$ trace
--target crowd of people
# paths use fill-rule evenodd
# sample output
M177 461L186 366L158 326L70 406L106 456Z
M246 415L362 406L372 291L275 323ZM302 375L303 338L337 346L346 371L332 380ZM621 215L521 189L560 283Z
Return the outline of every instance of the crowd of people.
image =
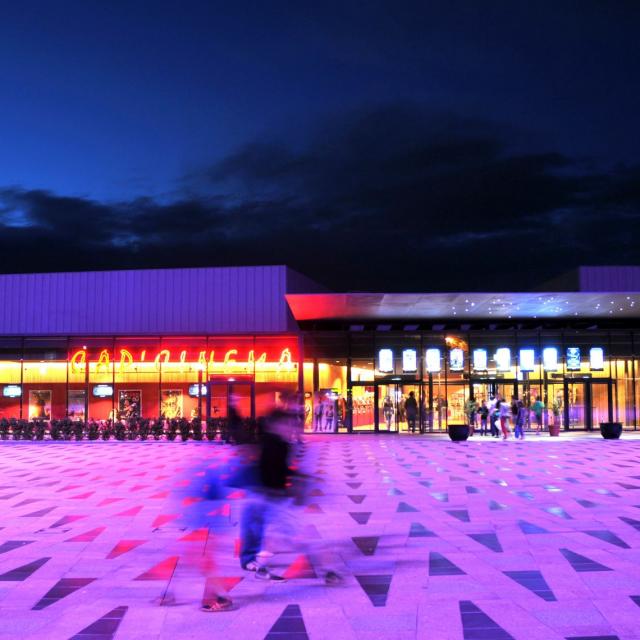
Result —
M538 436L543 430L543 423L544 405L539 397L529 407L520 399L513 397L509 403L501 395L490 397L489 402L483 400L479 407L472 409L470 416L471 428L476 427L478 417L480 421L480 436L490 435L491 437L508 439L513 429L513 434L516 439L524 439L527 427L531 425L531 418L533 417L536 428L535 432Z

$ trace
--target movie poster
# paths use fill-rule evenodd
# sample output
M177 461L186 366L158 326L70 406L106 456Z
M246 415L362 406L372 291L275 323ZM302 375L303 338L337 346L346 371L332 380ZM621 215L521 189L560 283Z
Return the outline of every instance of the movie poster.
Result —
M68 391L68 414L71 420L82 421L85 419L85 390L81 389L72 389Z
M119 402L118 406L119 412L119 417L122 419L126 419L139 418L141 415L141 390L119 390Z
M29 390L29 420L40 419L51 420L52 390Z
M183 417L183 394L182 390L176 389L163 389L161 392L161 416L166 419L181 418Z

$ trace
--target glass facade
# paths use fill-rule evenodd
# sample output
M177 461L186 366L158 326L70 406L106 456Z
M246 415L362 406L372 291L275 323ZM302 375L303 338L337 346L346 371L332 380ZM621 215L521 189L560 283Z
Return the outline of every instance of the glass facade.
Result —
M117 417L225 417L232 403L242 416L260 415L273 405L277 395L284 390L297 391L300 382L298 337L294 335L273 336L197 337L119 337L115 338L89 337L62 339L17 339L0 343L0 418L105 420Z
M640 387L638 372L640 361L638 335L626 330L556 330L445 332L416 333L383 331L316 331L305 332L305 388L308 400L306 430L311 431L353 431L408 432L412 426L405 406L411 392L418 403L417 430L425 432L443 431L451 424L480 422L474 407L499 396L509 401L517 398L530 407L539 398L544 404L544 425L556 425L565 430L597 429L601 422L620 421L625 429L637 429L640 418L638 407ZM334 423L321 418L337 411L341 418Z

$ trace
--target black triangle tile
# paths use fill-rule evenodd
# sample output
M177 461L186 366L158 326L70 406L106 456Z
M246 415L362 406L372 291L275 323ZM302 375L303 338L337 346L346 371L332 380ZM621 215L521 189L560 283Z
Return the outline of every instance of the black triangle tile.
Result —
M53 506L53 507L46 508L38 511L23 515L22 517L40 517L46 515L58 507Z
M428 480L423 480L419 482L419 484L428 488L432 486L432 482Z
M429 559L429 575L432 576L466 575L466 573L456 565L441 554L436 552L430 552Z
M0 545L0 554L5 553L32 543L33 541L23 541L11 540L5 542Z
M349 514L358 524L365 525L367 524L372 513L373 512L349 512Z
M366 495L350 495L348 496L354 503L358 504L361 504L366 497Z
M71 637L70 640L111 640L117 632L118 628L128 609L128 606L121 606L112 610L82 630L77 634Z
M508 571L502 572L508 577L534 593L545 601L556 601L557 599L546 582L541 572L537 570L526 570L524 571Z
M549 533L547 530L537 525L522 520L518 520L518 525L522 531L524 533L528 535L533 534L544 534Z
M28 578L48 561L51 557L44 557L21 566L0 575L0 581L23 581Z
M489 503L489 509L492 510L507 510L508 506L504 504L498 502L492 499Z
M352 540L354 543L365 556L370 556L374 555L379 541L379 536L367 536L365 537L352 537Z
M630 597L635 604L640 607L640 595L632 595Z
M411 529L410 527L409 537L437 537L437 535L432 531L423 526L421 523L413 522L415 523L411 523Z
M634 485L618 482L616 483L626 489L631 490L636 489L640 489L640 486L638 485Z
M627 524L628 524L633 527L637 530L640 531L640 521L632 519L633 518L624 517L620 517L621 520Z
M618 547L627 549L631 548L628 544L612 532L604 530L599 530L593 531L584 531L584 533L609 543Z
M469 494L479 494L483 492L479 489L475 487L471 486L466 486L465 489L468 495Z
M462 522L470 522L469 514L467 510L448 510L445 512Z
M396 512L402 513L411 512L418 512L418 509L415 508L407 503L403 502L400 502L397 508Z
M393 575L356 575L355 577L358 581L361 587L369 598L374 607L382 607L386 606L387 597Z
M612 571L612 569L589 558L576 553L566 548L558 549L571 565L576 572L589 572L608 571Z
M594 508L598 506L598 504L589 500L583 499L576 499L576 502L585 508Z
M56 583L34 606L31 610L41 610L70 595L76 591L83 588L95 580L95 578L63 578Z
M358 489L362 484L362 482L347 482L346 485L353 489Z
M464 640L478 640L482 639L493 640L514 640L513 636L508 633L478 607L470 601L460 601L459 606L463 630Z
M476 534L468 534L472 539L490 549L495 552L502 553L503 549L495 533L480 533Z
M309 640L299 604L297 605L287 605L280 616L276 621L265 638L265 640Z
M449 498L448 493L444 492L432 492L430 495L436 500L440 501L441 502L449 502Z
M388 496L403 495L405 495L406 494L402 491L396 488L390 488L387 493Z

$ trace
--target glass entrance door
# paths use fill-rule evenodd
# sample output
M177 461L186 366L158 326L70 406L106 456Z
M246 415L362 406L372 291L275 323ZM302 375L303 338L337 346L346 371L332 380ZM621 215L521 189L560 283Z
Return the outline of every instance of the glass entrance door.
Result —
M609 381L605 380L579 379L566 379L561 382L548 383L547 416L545 425L555 424L566 430L590 430L601 422L607 422L609 414L609 393L608 389Z
M420 433L425 412L424 399L421 394L422 385L414 384L378 384L378 397L377 430L381 432L411 432Z
M230 413L234 411L238 414L240 418L255 418L255 397L254 386L252 382L238 381L209 381L207 392L207 418L228 418Z

